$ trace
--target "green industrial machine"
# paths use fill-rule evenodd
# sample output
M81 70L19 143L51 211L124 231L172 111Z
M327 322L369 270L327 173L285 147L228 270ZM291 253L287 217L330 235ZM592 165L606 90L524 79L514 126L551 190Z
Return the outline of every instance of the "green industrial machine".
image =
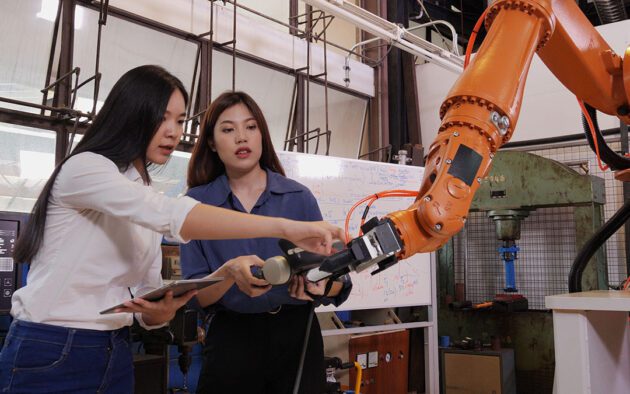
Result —
M471 211L482 211L495 221L497 238L504 242L499 251L506 266L506 292L516 292L513 265L518 249L514 242L520 238L520 224L535 208L574 206L578 248L582 246L602 223L603 207L605 200L604 180L598 177L582 175L561 163L525 152L505 151L497 154L493 161L493 166L488 176L482 182L471 205ZM605 260L601 253L585 275L585 288L607 288L607 273Z
M485 212L496 224L496 237L503 242L496 255L496 264L505 264L506 280L504 291L512 297L518 290L515 285L514 267L519 249L517 245L521 234L521 224L536 208L573 206L576 235L576 250L580 249L603 223L603 206L605 202L604 181L598 177L582 175L561 163L525 152L511 151L501 151L495 155L492 169L479 188L471 206L472 212ZM494 311L454 310L448 308L447 303L455 297L454 255L452 240L437 252L440 309L438 315L439 335L447 335L456 340L465 336L479 338L488 333L511 339L515 351L518 389L519 393L534 392L538 393L551 392L554 360L552 319L550 313L545 311L531 311L505 314ZM607 288L607 268L604 251L600 250L589 263L582 278L583 290ZM528 391L527 386L537 387ZM527 277L519 280L527 282Z

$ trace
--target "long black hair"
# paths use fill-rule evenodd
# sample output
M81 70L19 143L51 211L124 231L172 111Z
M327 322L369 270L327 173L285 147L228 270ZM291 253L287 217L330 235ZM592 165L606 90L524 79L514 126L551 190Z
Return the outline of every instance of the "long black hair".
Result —
M16 244L14 252L14 261L19 262L30 263L39 250L43 242L49 197L56 178L62 166L68 158L83 152L93 152L106 157L115 163L122 172L139 159L144 164L140 172L145 182L150 184L150 178L147 167L146 151L151 140L160 126L172 93L177 89L181 92L188 104L188 95L181 81L161 67L152 65L145 65L133 69L124 74L116 83L107 97L103 106L80 141L70 154L56 167L39 196L34 206L28 223Z

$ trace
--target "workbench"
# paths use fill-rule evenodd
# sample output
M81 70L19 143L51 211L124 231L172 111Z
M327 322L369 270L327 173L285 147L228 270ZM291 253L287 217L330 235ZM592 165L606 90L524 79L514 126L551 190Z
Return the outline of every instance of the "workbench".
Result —
M554 384L554 394L576 394L597 393L618 394L630 392L630 332L628 318L630 307L630 291L615 291L600 290L585 292L546 296L546 307L553 310L553 317L556 366Z

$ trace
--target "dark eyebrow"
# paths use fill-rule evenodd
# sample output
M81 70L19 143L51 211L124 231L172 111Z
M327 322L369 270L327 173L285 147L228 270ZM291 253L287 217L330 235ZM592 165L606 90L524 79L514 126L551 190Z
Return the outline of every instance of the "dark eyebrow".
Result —
M183 112L179 114L178 117L183 117L181 116L185 117L187 115L185 114L187 113ZM171 112L167 110L166 109L164 114L167 115L165 114L170 114Z
M235 122L231 120L225 120L219 123L220 124L228 123L230 124L234 124ZM255 121L257 120L253 117L251 117L244 120L243 123L251 121Z

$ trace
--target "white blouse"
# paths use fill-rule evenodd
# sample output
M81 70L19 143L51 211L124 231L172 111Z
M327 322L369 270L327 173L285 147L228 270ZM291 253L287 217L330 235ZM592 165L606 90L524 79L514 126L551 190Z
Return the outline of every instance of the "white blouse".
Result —
M132 324L132 314L120 313L100 315L101 311L131 298L130 293L141 294L161 286L162 255L160 246L162 235L185 242L179 234L187 214L198 202L188 197L172 198L155 192L150 186L144 185L140 175L132 165L122 174L115 164L104 156L85 151L66 160L56 179L49 199L43 245L31 263L26 286L16 291L13 296L11 313L16 319L68 327L101 330L113 330ZM136 316L141 324L146 327L140 316Z

